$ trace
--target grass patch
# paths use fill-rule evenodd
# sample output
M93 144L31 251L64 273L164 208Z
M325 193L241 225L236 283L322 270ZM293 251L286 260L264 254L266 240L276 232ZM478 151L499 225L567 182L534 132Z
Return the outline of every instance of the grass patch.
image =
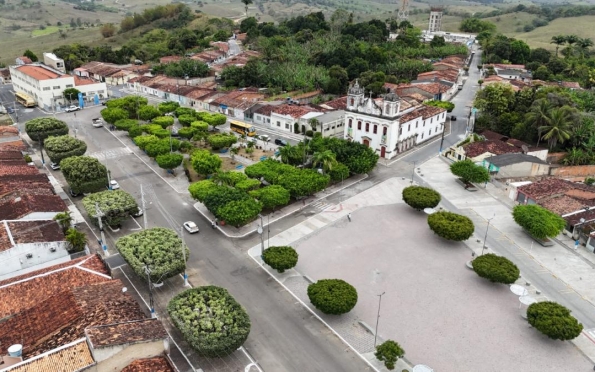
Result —
M42 29L33 30L31 34L33 38L34 37L38 37L41 36L48 35L59 32L61 28L61 27L55 26L47 26L46 28L42 30ZM63 29L66 27L62 27L62 30Z

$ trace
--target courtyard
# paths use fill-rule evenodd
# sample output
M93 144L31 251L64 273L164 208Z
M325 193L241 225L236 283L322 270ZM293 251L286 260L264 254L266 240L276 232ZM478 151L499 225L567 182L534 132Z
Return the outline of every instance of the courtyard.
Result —
M470 250L462 243L448 242L434 235L428 227L425 214L414 210L400 201L401 190L410 182L392 178L344 202L340 209L351 210L352 223L344 217L332 218L333 211L321 213L333 221L304 238L291 244L298 252L300 256L296 271L313 279L341 278L357 287L359 297L357 307L343 317L361 320L374 328L378 309L378 295L383 293L378 332L381 339L395 339L406 350L406 358L414 364L425 364L441 372L480 371L484 372L513 370L526 372L559 371L586 371L592 369L592 365L573 344L549 339L530 327L522 317L518 299L506 285L493 284L479 277L464 265L470 259ZM334 317L322 316L326 320Z

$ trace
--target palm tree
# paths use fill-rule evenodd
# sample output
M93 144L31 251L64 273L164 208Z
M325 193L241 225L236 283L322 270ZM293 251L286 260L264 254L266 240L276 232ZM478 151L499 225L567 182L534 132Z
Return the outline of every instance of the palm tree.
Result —
M570 35L566 36L566 43L568 43L570 47L571 46L579 41L581 39L576 35Z
M57 213L53 219L53 220L57 221L61 228L62 228L63 232L65 232L71 227L72 217L69 210L65 212Z
M69 228L66 233L65 236L66 241L69 247L68 250L69 253L79 252L84 250L87 243L87 238L85 234L73 228Z
M538 133L538 137L537 146L539 146L539 142L541 139L541 128L547 124L547 119L552 108L551 104L548 99L539 99L533 102L530 110L527 114L527 118L537 129Z
M547 124L541 127L541 131L545 133L542 138L548 141L551 151L558 143L563 143L570 138L572 129L572 124L569 110L565 107L560 108L555 108L550 111L548 116L546 119Z
M278 148L280 158L282 163L289 164L291 160L291 159L295 157L296 147L289 144L285 145L287 146L279 147L279 150Z
M241 0L241 1L245 6L245 14L247 18L248 6L251 4L253 4L253 0Z
M313 166L321 165L325 173L332 170L333 166L337 163L336 159L336 155L330 150L324 150L326 151L317 152L313 154Z
M308 120L308 124L309 124L313 132L315 132L316 131L318 126L320 123L316 118L312 118Z
M558 36L553 36L550 43L556 44L556 58L558 55L558 51L560 46L566 43L567 39L567 37L563 35L556 35Z
M589 50L589 48L593 46L594 45L593 41L589 38L581 38L577 41L576 45L577 44L576 46L580 55L581 55L581 58L584 58L585 54L587 54Z

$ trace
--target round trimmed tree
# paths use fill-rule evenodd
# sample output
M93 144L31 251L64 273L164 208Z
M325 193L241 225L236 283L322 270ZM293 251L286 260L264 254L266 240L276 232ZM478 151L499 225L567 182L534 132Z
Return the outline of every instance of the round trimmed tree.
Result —
M383 343L377 346L376 345L376 350L375 355L378 360L384 362L386 369L393 370L398 359L404 356L405 352L398 343L392 340L388 340Z
M37 141L44 141L47 137L52 136L61 136L69 134L69 128L65 122L51 117L45 117L43 118L39 118L33 119L29 121L25 124L25 130L27 134L32 140Z
M177 329L182 333L185 339L200 356L207 357L220 357L231 354L241 347L248 337L251 327L250 318L245 310L224 288L213 286L204 286L186 290L172 298L167 307L168 313Z
M108 186L107 168L96 159L88 156L73 156L62 160L60 164L62 172L71 189L75 193L91 193L104 190Z
M495 283L512 284L519 278L520 271L516 265L505 257L494 255L496 254L486 254L475 258L472 262L473 269L479 276Z
M583 331L583 325L578 322L577 319L570 315L570 310L563 306L554 302L547 301L531 304L527 310L527 319L529 324L550 338L557 340L571 340L577 337Z
M147 277L146 269L149 270L151 283L158 283L165 279L175 276L184 272L185 265L184 256L182 252L183 243L174 230L158 227L145 230L119 238L116 242L116 247L122 256L138 276L146 281ZM185 258L188 259L190 251L185 245Z
M514 221L533 236L538 239L545 239L549 237L555 237L560 234L567 224L564 219L558 215L538 205L518 205L514 207L512 212Z
M190 195L196 200L203 202L209 192L213 191L218 190L218 186L210 180L203 180L191 184L188 188Z
M419 186L410 186L403 189L402 195L404 202L413 208L417 210L422 210L426 208L433 208L437 206L440 202L441 198L440 194L436 191L430 188Z
M487 183L490 179L489 171L484 167L477 165L471 160L462 160L453 163L450 167L451 172L456 176L458 176L463 182L468 183Z
M136 200L128 193L122 190L108 190L91 194L83 198L82 202L85 209L94 223L97 223L97 214L96 207L97 205L103 214L102 222L110 226L115 226L119 225L132 214L137 213L138 207Z
M44 146L47 153L52 162L59 164L62 159L74 156L81 156L87 151L87 146L84 141L65 135L63 136L49 137L44 140Z
M295 267L298 261L298 253L292 247L288 246L274 246L268 248L264 250L262 257L264 262L280 273L282 273L286 270Z
M445 211L441 211L431 214L428 218L428 223L431 230L442 238L455 241L463 241L469 239L472 235L474 231L474 226L472 221L467 217L454 213Z
M307 291L308 296L312 304L319 310L326 314L340 315L351 311L356 304L358 299L357 291L351 284L339 279L324 279L309 285Z

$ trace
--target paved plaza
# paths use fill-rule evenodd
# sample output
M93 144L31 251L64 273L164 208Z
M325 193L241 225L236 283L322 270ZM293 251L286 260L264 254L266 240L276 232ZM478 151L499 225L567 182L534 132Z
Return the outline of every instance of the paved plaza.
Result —
M313 279L338 278L346 280L357 288L359 297L357 306L348 314L338 317L321 315L323 319L360 352L371 358L369 338L358 337L361 333L360 320L374 328L378 306L378 295L383 293L378 337L397 340L406 351L406 358L414 364L426 364L441 372L480 371L484 372L514 370L526 372L539 371L585 371L593 369L592 364L573 343L550 340L531 327L521 316L518 299L506 285L496 285L480 278L464 265L471 257L471 248L462 243L447 242L434 235L428 227L425 214L413 210L401 202L401 189L409 185L409 181L393 178L345 201L336 208L325 211L297 226L271 238L271 245L289 244L295 247L301 256L296 269L277 276L299 299L309 305L305 291L307 284L301 274ZM260 247L254 247L250 252L252 256L258 256ZM351 213L352 223L347 220L347 213Z

